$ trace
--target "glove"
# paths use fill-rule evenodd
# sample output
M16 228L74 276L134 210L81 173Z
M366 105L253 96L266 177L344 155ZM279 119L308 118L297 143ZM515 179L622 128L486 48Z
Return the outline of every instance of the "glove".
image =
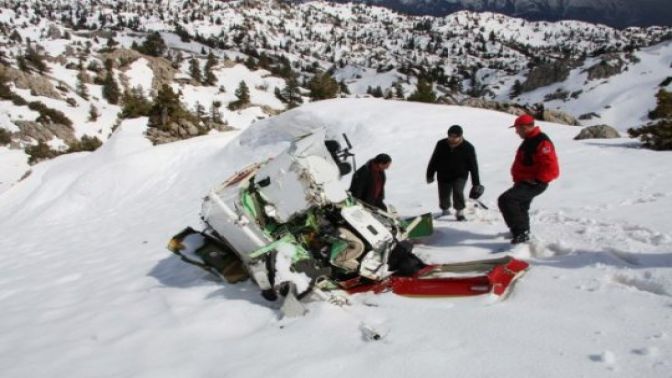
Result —
M480 185L473 185L471 189L469 194L469 198L472 199L477 199L481 197L484 192L484 186Z
M427 177L426 179L428 184L430 184L434 182L434 177Z

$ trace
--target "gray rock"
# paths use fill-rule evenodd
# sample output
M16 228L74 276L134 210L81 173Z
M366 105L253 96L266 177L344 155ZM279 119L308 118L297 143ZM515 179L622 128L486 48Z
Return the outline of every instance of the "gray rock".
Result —
M601 139L620 138L621 136L619 132L611 126L605 125L596 125L583 128L579 134L574 138L575 140L592 139Z
M529 73L526 80L521 87L522 92L526 92L558 82L564 81L569 75L571 64L563 61L556 61L554 62L540 65L533 68Z
M24 89L30 89L32 93L37 96L43 96L60 100L63 98L53 85L52 82L45 77L40 75L31 75L11 67L0 65L0 76L3 76L15 84L17 88Z
M526 112L523 108L515 104L510 104L510 103L488 100L481 98L467 98L460 102L460 105L472 107L499 111L511 114L518 115L522 114Z
M544 121L562 124L573 126L580 126L579 121L573 116L567 113L558 110L544 109L542 117Z
M588 74L588 80L604 79L620 73L622 72L624 64L623 60L619 56L612 54L606 56L598 63L592 66L585 70Z
M77 141L72 128L64 125L51 123L47 124L38 123L33 121L13 121L20 130L15 135L24 141L36 140L45 142L50 140L53 138L58 138L69 144Z
M103 54L102 60L104 61L108 58L112 59L116 68L120 68L124 71L128 68L128 65L122 67L118 67L120 61L121 62L129 63L141 58L146 59L153 73L152 88L143 88L146 90L150 90L155 93L161 88L163 84L171 84L173 81L177 70L171 66L169 61L163 58L152 57L144 55L134 50L129 49L119 48L109 53Z

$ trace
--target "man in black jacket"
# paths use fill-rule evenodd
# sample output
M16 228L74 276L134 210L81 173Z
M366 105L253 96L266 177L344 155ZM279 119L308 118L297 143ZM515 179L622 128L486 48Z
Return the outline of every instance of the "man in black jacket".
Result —
M383 201L385 196L384 189L386 178L384 171L389 168L391 161L391 157L386 154L378 154L375 158L370 160L353 174L350 190L351 194L356 198L370 205L386 211L387 207Z
M437 174L439 203L443 215L450 215L451 193L457 221L466 221L463 211L465 207L464 189L468 175L471 174L472 187L480 187L480 182L476 155L474 146L462 137L463 131L460 125L454 125L449 128L447 138L438 141L428 165L426 175L427 183L433 183L435 173Z

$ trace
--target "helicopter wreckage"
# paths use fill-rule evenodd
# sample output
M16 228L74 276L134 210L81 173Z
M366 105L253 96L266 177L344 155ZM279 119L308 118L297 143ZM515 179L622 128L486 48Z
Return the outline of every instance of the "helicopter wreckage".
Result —
M349 294L365 292L381 293L390 291L400 295L425 296L464 296L489 294L501 297L507 294L513 283L529 266L526 262L507 256L495 259L448 264L427 264L413 253L413 239L429 235L433 230L431 213L408 219L401 219L394 214L371 207L351 196L340 178L351 171L350 157L354 161L350 143L344 135L348 148L342 148L336 140L325 140L325 130L318 129L295 139L287 149L274 158L247 166L211 190L202 203L201 217L206 227L201 232L188 227L171 239L168 248L185 262L198 266L232 284L250 279L259 287L264 298L270 301L283 300L282 310L285 315L294 316L306 313L304 303L311 300L327 300L338 303Z

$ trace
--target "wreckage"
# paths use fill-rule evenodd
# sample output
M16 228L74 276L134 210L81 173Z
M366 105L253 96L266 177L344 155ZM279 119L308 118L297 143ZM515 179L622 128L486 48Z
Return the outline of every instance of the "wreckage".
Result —
M340 178L351 171L352 165L346 160L355 156L349 152L351 146L344 134L348 148L342 148L336 140L325 140L325 130L314 130L296 138L286 150L274 158L247 166L211 190L204 200L201 215L206 229L197 231L189 227L173 237L167 247L185 262L201 267L231 284L250 279L258 285L264 298L273 301L283 297L283 313L291 315L303 314L306 308L301 303L316 298L342 302L348 294L371 291L377 293L390 291L402 295L435 296L460 296L486 294L505 295L513 282L528 268L528 264L508 256L490 260L438 265L427 264L412 253L412 239L432 234L432 214L427 214L410 219L400 219L394 214L373 208L351 196Z

